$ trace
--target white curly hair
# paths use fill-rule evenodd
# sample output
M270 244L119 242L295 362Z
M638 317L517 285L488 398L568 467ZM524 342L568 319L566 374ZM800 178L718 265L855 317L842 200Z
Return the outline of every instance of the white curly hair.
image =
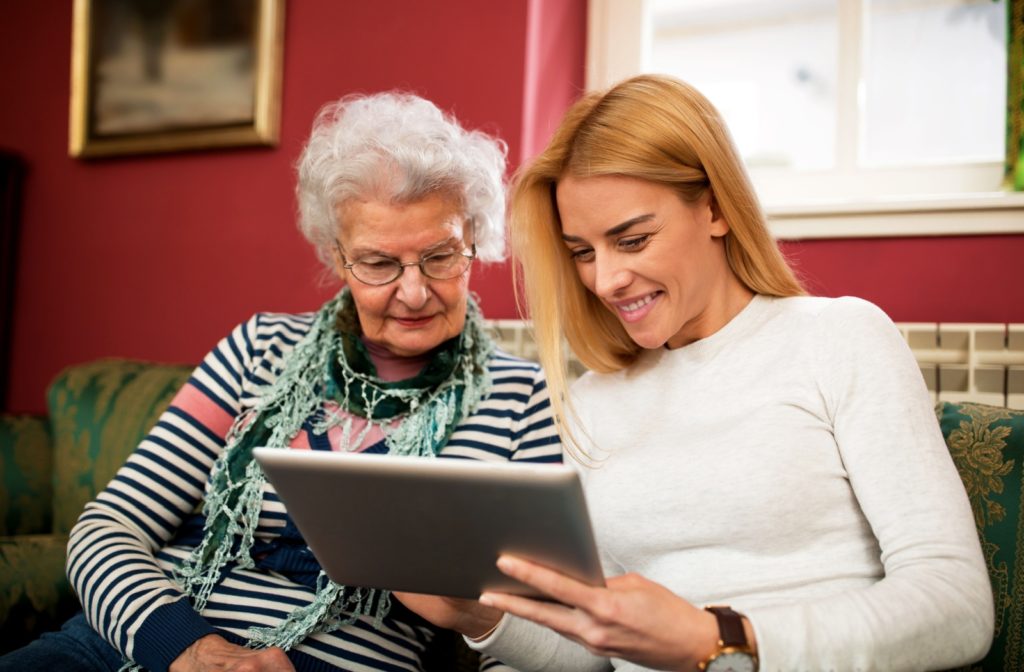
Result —
M507 148L504 142L485 133L465 130L452 115L444 113L430 101L409 93L387 92L370 95L350 95L323 106L316 116L310 136L297 163L297 193L300 230L314 246L320 259L329 268L333 268L331 249L343 221L339 221L341 206L351 199L371 197L393 203L413 203L439 192L454 197L463 209L463 215L473 222L477 257L486 263L505 259L505 175Z

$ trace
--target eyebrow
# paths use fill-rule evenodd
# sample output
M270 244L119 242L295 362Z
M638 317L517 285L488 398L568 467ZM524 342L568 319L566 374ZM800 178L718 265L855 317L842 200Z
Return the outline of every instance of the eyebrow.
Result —
M431 245L419 251L420 258L425 257L446 247L456 245L459 241L458 236L453 236ZM350 251L351 256L361 258L371 256L378 256L390 259L397 259L392 255L380 250L369 248L357 248Z
M647 213L627 220L605 231L604 237L613 237L625 232L635 225L649 222L655 218L655 213ZM585 242L582 238L575 236L567 235L563 233L562 238L564 242Z

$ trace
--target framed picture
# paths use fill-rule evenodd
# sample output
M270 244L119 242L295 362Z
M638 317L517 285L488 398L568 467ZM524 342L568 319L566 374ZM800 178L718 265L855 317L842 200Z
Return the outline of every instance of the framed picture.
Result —
M278 138L283 42L284 0L74 0L69 152L76 158L247 145L276 145Z

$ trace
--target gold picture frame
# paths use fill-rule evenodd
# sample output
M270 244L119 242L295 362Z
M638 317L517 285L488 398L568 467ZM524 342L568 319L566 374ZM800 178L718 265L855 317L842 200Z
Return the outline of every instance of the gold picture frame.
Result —
M70 156L81 158L253 145L275 146L278 142L285 0L74 0L69 147Z

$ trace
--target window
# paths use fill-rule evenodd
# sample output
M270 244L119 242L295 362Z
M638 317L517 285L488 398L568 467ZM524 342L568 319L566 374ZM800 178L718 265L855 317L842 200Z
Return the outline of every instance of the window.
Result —
M1000 194L1005 152L1007 0L591 0L588 87L600 89L637 72L665 72L690 82L708 96L725 117L767 209L783 218L825 212L899 211L954 207L971 210L985 193L984 208L1020 218L1024 211L1024 196Z

